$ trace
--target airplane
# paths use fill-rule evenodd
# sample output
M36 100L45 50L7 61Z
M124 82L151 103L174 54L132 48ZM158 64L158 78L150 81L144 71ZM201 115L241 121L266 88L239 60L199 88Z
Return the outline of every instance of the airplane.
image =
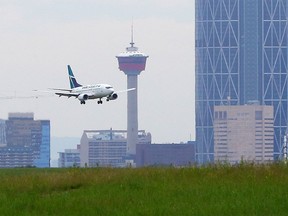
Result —
M70 66L71 65L67 65L68 67L68 72L70 84L70 89L58 88L53 88L50 90L56 90L61 92L56 92L54 93L60 97L63 96L67 96L68 98L73 97L78 98L76 99L80 100L80 104L85 104L86 100L93 99L99 99L97 103L102 105L102 98L106 97L106 101L115 100L119 97L117 93L121 92L125 92L135 90L135 88L133 88L121 91L115 92L113 87L112 86L107 84L103 84L85 85L85 86L78 83L74 75Z

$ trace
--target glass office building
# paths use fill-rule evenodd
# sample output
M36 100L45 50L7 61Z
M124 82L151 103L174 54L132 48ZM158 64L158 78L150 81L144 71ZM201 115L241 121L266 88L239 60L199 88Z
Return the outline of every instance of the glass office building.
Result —
M196 148L196 158L199 163L214 162L213 118L214 106L221 105L242 105L250 103L258 103L261 105L273 105L274 109L274 159L281 159L283 151L283 139L287 128L288 98L288 88L287 84L288 76L288 30L288 4L287 0L252 0L248 1L238 0L196 0L196 139L197 143Z
M8 120L5 120L5 125L2 124L2 129L5 129L3 133L2 137L5 137L5 143L0 145L0 167L39 167L44 168L50 167L50 120L34 120L34 113L9 113L9 117Z
M39 120L41 129L41 142L39 146L39 151L34 161L34 166L42 168L49 167L50 167L50 121L48 120Z

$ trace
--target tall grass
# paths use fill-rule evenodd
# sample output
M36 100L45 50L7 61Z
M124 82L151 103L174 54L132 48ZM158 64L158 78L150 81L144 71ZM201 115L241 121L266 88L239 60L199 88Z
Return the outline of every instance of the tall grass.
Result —
M0 169L0 209L1 215L288 215L288 166L284 164L258 165L248 164L242 164L235 167L227 165L221 165L202 167L176 168L145 168L133 169L93 168L81 169L77 168L65 169Z

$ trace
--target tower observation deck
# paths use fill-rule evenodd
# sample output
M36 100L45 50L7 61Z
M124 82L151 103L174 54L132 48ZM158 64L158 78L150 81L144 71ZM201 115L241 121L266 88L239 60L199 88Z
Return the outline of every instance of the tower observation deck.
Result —
M138 142L138 106L137 97L138 75L145 69L146 63L146 59L149 57L143 53L139 52L137 47L134 47L133 36L133 26L132 28L131 46L126 48L126 52L123 52L116 56L118 60L119 65L119 69L124 72L127 77L127 89L135 88L135 90L127 92L127 154L131 156L135 156L136 152L136 145Z

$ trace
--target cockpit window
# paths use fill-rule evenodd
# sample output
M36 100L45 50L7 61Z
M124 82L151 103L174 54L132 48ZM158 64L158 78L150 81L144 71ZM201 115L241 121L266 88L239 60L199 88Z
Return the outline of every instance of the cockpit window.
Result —
M106 89L111 89L113 87L111 86L107 86Z

